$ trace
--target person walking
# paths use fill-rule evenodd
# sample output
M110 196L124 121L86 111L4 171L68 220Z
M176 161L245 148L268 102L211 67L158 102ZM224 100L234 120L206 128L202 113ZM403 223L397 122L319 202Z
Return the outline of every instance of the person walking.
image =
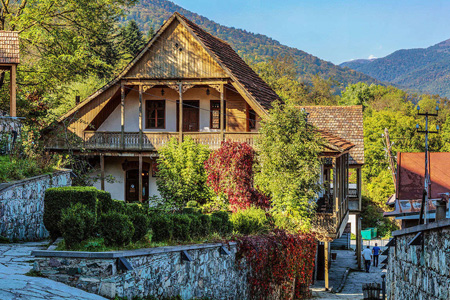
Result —
M372 250L373 258L373 264L376 268L378 266L380 250L381 250L378 246L376 242L375 244L375 248L374 246Z
M372 259L372 251L370 250L370 246L366 246L368 247L362 251L362 256L365 262L365 269L368 274L369 272Z

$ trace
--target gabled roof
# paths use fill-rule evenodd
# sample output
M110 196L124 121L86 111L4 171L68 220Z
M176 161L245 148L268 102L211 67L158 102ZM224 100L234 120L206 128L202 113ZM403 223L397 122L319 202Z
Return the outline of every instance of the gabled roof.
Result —
M363 115L362 106L302 106L298 108L304 109L308 114L308 122L312 125L325 132L353 144L354 146L350 151L350 164L364 164L364 144L363 121Z
M261 108L261 112L271 108L271 103L276 100L280 100L279 96L256 74L232 48L230 45L208 33L197 25L186 18L176 11L161 27L143 49L124 69L116 78L94 93L71 110L59 119L60 122L74 113L102 93L114 85L117 85L121 79L127 75L134 65L140 61L155 42L170 25L176 20L183 24L199 43L224 70L234 82L233 86L239 91L243 92L247 98Z
M18 32L10 31L0 31L0 63L13 64L19 64L19 39Z
M276 100L280 99L278 95L269 87L267 83L258 76L255 71L248 66L244 61L232 48L229 44L218 38L213 36L185 17L177 13L174 14L180 17L201 41L206 48L215 56L219 63L221 65L227 69L235 80L241 84L250 95L260 103L263 108L267 109L271 108L271 103Z

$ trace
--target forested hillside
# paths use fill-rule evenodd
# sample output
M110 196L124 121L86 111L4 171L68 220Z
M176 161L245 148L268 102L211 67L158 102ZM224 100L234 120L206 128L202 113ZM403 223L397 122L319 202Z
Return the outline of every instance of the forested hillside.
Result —
M443 96L450 97L450 78L448 75L450 72L450 39L433 46L422 49L417 49L399 50L383 58L371 60L355 60L341 64L341 66L356 70L382 81L386 81L396 85L419 91Z
M271 57L276 57L280 55L286 55L292 57L296 66L297 74L304 79L309 80L311 75L319 74L321 77L333 79L340 83L346 84L360 82L373 83L377 81L368 76L352 70L342 68L331 63L320 59L301 50L282 45L277 41L264 35L252 33L245 30L227 27L218 24L204 17L189 11L167 0L141 0L137 5L129 9L127 16L121 21L135 20L139 25L142 31L146 33L153 29L156 31L176 10L205 29L212 34L226 41L243 57L247 60L255 63L264 61Z

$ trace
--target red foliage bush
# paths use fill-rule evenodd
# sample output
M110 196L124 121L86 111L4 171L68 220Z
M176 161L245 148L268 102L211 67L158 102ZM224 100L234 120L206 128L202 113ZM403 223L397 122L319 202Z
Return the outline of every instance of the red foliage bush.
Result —
M250 290L253 299L267 299L271 298L282 299L302 299L310 297L309 286L311 282L313 273L316 250L316 241L313 235L309 234L292 234L278 229L266 235L252 236L247 236L239 239L239 250L237 257L243 267L250 268L249 278Z
M208 174L207 183L214 191L216 194L223 193L227 195L233 211L240 209L246 209L252 205L263 208L268 208L270 204L268 197L262 194L253 187L253 166L255 153L251 146L245 143L227 141L222 143L221 147L217 150L211 153L209 158L205 163L205 168Z

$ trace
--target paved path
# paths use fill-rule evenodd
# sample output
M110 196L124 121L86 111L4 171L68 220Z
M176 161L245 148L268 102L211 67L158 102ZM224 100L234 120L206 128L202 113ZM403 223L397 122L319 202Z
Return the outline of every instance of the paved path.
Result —
M38 249L45 249L48 242L29 242L31 243L9 244L0 244L0 299L3 300L43 300L69 299L92 300L105 300L105 298L92 294L86 292L46 278L25 276L25 273L32 269L33 259L30 255L31 251Z
M337 261L332 263L330 270L330 285L335 291L339 286L339 285L347 267L351 268L343 288L341 292L337 293L332 293L324 291L324 281L318 281L312 288L313 296L317 299L341 299L356 300L363 299L362 286L367 283L382 283L381 275L387 271L381 269L381 264L376 268L371 265L370 274L362 271L357 271L357 260L356 262L354 251L348 250L332 250L332 252L337 252ZM380 256L379 260L380 262L386 258L385 256Z

